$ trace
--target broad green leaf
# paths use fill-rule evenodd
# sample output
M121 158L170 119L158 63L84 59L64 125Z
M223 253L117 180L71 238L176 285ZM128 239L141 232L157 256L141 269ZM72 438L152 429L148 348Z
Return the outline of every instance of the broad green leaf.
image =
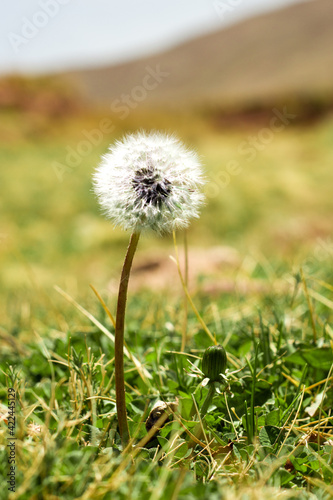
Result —
M280 429L276 426L266 425L260 430L259 437L260 444L265 447L273 447L276 442L278 438L280 433Z
M265 416L265 424L268 426L278 426L280 421L280 410L278 409L276 409L272 411Z
M319 368L325 370L329 370L333 362L333 353L331 347L322 347L320 348L301 348L292 354L285 358L285 362L288 363L302 365L308 364L314 368Z
M290 473L290 472L283 468L281 468L279 469L280 485L282 486L286 486L295 476L295 475Z

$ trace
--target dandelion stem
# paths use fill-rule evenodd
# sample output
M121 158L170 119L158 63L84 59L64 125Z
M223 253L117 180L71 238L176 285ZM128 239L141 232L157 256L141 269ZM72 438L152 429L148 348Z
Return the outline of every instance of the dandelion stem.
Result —
M170 257L176 264L178 272L181 282L182 286L190 305L198 320L202 326L204 330L210 338L214 345L218 345L217 344L216 338L214 338L204 321L200 315L189 293L181 271L179 262L178 249L176 239L175 231L173 231L173 237L176 256L176 260L172 256Z
M118 419L119 431L123 447L125 448L128 443L130 438L127 420L125 393L124 368L124 337L125 315L127 297L128 283L134 255L138 244L140 233L134 232L131 236L124 262L120 281L117 306L115 334L115 372L116 394L117 415Z
M317 334L315 322L314 317L314 313L312 305L307 286L303 270L301 267L300 272L300 273L304 288L304 294L305 294L308 305L310 316L313 333L313 341L315 345L317 341Z
M214 382L210 382L209 385L209 390L200 411L200 415L202 419L204 418L211 403L215 393L215 386Z
M208 388L209 389L200 411L200 413L198 410L199 422L195 427L193 431L193 434L197 440L201 440L201 439L204 434L203 422L206 414L215 394L216 388L214 382L210 381ZM193 439L188 442L188 449L193 449L196 443ZM192 394L192 396L195 408L196 406L195 400Z
M181 352L184 352L186 344L187 338L188 315L188 301L185 291L184 294L184 315L183 328L182 335ZM186 288L187 290L188 288L188 249L187 232L185 229L184 234L184 243L185 265L185 271L184 280Z

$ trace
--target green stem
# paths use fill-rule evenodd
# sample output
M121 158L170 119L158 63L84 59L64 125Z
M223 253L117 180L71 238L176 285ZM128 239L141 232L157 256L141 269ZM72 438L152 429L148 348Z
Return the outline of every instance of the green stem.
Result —
M200 415L202 419L203 419L207 412L207 411L215 393L215 383L213 382L209 382L209 390L200 411Z
M203 421L209 407L213 399L215 392L215 383L213 382L209 382L209 389L201 409L200 412L200 418L203 425ZM200 440L202 437L202 428L200 423L195 426L195 427L193 431L194 436L198 439ZM188 449L193 449L196 443L195 442L191 440L188 445Z
M186 343L187 339L187 335L188 313L188 300L186 295L184 292L184 312L183 329L182 333L181 352L184 352L185 350ZM185 229L184 234L184 243L185 263L185 267L184 280L186 288L188 288L188 249L187 232Z
M132 233L124 262L120 281L117 306L115 334L115 373L116 395L117 415L118 419L119 431L123 447L126 447L130 439L127 419L125 395L124 364L124 337L125 315L129 277L134 255L138 244L140 233Z

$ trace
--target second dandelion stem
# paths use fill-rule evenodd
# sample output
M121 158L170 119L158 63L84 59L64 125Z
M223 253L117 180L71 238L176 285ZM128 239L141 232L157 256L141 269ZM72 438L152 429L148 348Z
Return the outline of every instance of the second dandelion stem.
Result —
M125 395L124 364L124 338L125 316L127 297L128 283L134 255L138 244L140 233L134 233L131 236L124 262L120 281L117 306L115 334L115 372L116 394L117 415L118 419L119 431L123 447L125 448L129 441L129 430L128 428Z
M204 418L211 403L215 394L215 390L216 390L214 382L209 382L209 390L200 411L200 415L202 419Z

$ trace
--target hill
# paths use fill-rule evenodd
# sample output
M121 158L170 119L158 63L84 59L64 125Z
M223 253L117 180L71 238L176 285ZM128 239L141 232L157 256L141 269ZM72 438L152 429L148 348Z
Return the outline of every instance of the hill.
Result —
M163 53L125 64L97 69L75 71L65 76L76 83L91 100L111 103L115 98L122 102L129 94L133 102L143 102L147 106L208 106L268 102L296 96L311 97L315 95L326 98L331 92L333 81L333 0L312 0L252 18L227 28L182 44ZM117 100L116 105L121 106Z

